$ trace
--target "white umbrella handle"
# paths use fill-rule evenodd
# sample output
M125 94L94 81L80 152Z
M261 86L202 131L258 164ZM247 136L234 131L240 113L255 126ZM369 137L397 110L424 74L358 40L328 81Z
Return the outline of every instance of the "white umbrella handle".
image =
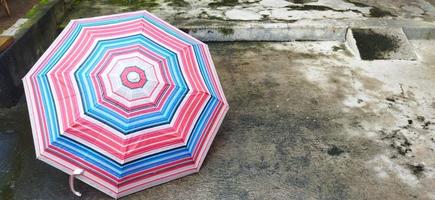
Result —
M73 171L73 174L70 175L69 180L70 189L75 195L80 197L82 195L81 193L76 191L74 188L74 181L75 177L83 174L84 170L78 168Z

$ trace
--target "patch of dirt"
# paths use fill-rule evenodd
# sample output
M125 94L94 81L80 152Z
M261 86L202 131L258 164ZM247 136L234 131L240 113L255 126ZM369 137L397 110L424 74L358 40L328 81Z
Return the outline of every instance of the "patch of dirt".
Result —
M11 17L8 16L2 6L0 12L0 32L1 32L7 29L14 24L17 20L25 15L33 6L39 2L38 0L8 0L9 9L11 10Z

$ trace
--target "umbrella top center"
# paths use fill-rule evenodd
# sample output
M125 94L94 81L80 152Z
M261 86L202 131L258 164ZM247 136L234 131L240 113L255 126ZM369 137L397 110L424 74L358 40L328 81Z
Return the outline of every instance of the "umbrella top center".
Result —
M133 71L132 71L127 74L127 78L129 82L136 83L140 81L140 76L137 72Z

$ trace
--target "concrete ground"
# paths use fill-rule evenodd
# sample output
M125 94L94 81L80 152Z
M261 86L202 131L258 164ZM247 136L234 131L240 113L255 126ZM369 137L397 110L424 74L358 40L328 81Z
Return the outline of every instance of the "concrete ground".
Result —
M417 61L362 61L354 57L341 42L238 43L209 43L217 69L231 108L215 140L200 172L126 197L124 199L418 199L435 199L435 112L435 53L433 49L435 41L413 40L411 44L418 57ZM69 190L66 174L35 159L25 105L21 104L16 107L1 110L1 131L16 132L19 136L16 158L14 162L17 167L12 170L12 178L1 194L4 199L76 199ZM79 184L77 189L83 192L83 199L110 199L102 193L84 184Z
M146 9L180 27L205 27L203 32L187 31L196 36L221 39L228 41L248 32L249 39L257 40L259 33L249 29L240 30L253 24L262 26L266 30L274 30L283 23L294 28L274 34L280 36L300 31L294 38L304 39L304 35L314 32L308 39L337 41L271 42L213 42L209 43L218 72L231 108L215 140L200 172L129 196L123 199L364 199L435 199L435 83L435 40L414 40L421 37L421 30L432 39L435 32L435 0L382 0L291 0L238 0L201 1L185 0L134 0L129 4L122 0L82 0L76 2L72 11L65 19L87 17L142 9ZM0 199L76 199L68 189L67 175L35 158L25 102L14 107L0 109L0 145L15 155L10 159L0 159L0 184L7 182L0 190ZM81 199L110 199L102 193L85 184L79 183L78 188L84 195ZM389 42L378 46L376 52L363 44L371 39ZM360 60L369 51L374 58L382 57L395 60ZM353 44L346 35L350 29L356 32L357 44ZM386 32L388 37L370 34L368 38L366 32ZM220 36L208 30L216 25ZM365 29L358 33L358 28L374 27L374 31ZM384 52L385 46L390 46L392 50ZM322 24L315 30L309 28Z
M61 27L65 26L70 19L89 17L145 9L203 41L292 41L296 40L321 41L344 41L347 28L374 27L381 27L402 28L407 35L414 39L426 38L435 39L435 2L423 0L384 0L380 1L368 0L200 0L134 0L130 3L126 0L81 0L74 4Z
M380 1L372 0L203 0L199 1L195 0L134 0L130 1L114 0L82 0L77 2L69 18L78 18L95 16L135 10L146 9L173 23L180 21L188 21L209 20L231 22L251 21L272 22L295 22L299 20L352 19L386 18L403 19L412 19L431 22L435 19L435 2L432 0L384 0Z

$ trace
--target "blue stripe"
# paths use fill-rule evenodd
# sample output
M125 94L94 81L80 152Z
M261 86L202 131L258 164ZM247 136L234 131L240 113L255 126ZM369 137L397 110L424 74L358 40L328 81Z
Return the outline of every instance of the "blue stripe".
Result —
M37 77L38 84L40 85L42 98L45 109L45 115L47 119L50 138L52 144L69 152L74 154L83 159L119 178L121 178L127 175L147 169L151 167L161 165L176 160L191 156L191 154L205 128L208 123L212 113L216 107L221 102L215 97L216 92L208 78L213 75L207 73L205 65L198 46L191 40L181 35L169 28L157 22L149 20L148 17L144 16L145 19L158 27L180 39L193 45L195 54L207 87L213 97L208 102L194 128L188 143L187 147L174 149L143 158L121 165L92 149L69 138L64 136L60 136L60 132L56 115L56 109L54 103L53 96L46 75L66 52L83 27L102 25L116 23L139 18L135 17L121 19L111 20L95 23L81 24L73 31L72 36L67 39L62 47L54 55L46 66Z
M83 101L83 105L86 111L85 114L86 114L114 128L123 133L128 134L140 130L170 123L179 105L187 94L188 90L180 68L176 54L148 39L141 35L136 35L128 37L111 40L100 41L96 46L87 59L77 71L75 75ZM168 61L168 67L176 85L177 86L168 98L168 100L163 106L161 111L130 118L126 118L114 111L98 104L97 99L96 90L99 88L93 88L92 79L89 74L93 68L102 58L108 50L132 45L136 44L141 45L159 54Z

